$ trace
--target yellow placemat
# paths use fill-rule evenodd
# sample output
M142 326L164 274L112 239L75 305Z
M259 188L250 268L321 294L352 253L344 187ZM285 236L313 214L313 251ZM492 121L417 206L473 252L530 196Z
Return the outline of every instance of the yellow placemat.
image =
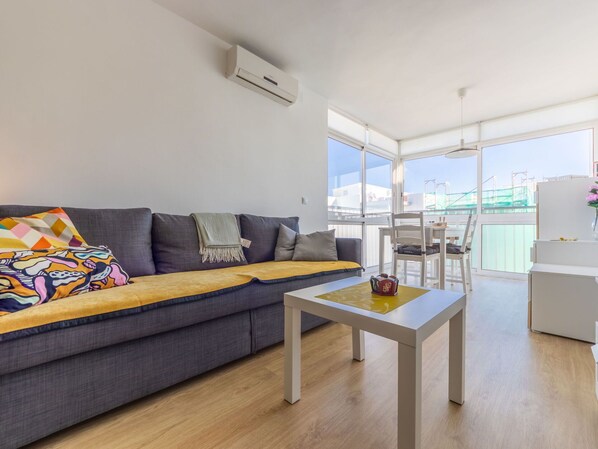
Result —
M394 296L383 296L372 293L369 281L317 296L316 298L323 299L378 313L385 314L407 303L428 292L428 290L424 289L399 285L398 294Z

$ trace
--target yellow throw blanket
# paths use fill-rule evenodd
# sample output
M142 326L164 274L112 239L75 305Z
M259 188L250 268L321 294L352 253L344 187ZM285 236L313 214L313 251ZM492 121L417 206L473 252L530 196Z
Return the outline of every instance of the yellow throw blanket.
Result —
M139 277L130 279L133 283L129 285L91 292L50 302L0 317L0 334L38 327L44 325L142 307L174 299L212 293L250 284L256 279L263 282L270 282L322 273L339 272L360 269L359 265L353 262L338 261L332 262L311 262L286 261L282 262L268 262L232 267L210 270L185 272Z

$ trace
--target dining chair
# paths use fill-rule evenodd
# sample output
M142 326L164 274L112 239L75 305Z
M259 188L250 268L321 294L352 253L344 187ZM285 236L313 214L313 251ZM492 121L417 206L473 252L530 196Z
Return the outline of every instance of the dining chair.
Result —
M391 241L393 252L392 269L395 276L397 275L397 269L398 261L403 261L404 267L405 283L407 275L406 266L407 262L420 262L420 285L425 286L428 279L427 272L427 262L430 261L439 265L440 261L440 246L426 243L426 230L424 224L424 216L422 211L418 213L400 213L391 215ZM434 279L432 283L437 284L439 279Z
M467 293L473 290L472 283L471 256L471 248L477 223L478 215L470 213L465 229L461 245L457 245L452 243L447 244L446 251L447 260L451 261L451 266L455 262L459 262L460 268L460 279L451 278L452 282L462 283L464 293Z

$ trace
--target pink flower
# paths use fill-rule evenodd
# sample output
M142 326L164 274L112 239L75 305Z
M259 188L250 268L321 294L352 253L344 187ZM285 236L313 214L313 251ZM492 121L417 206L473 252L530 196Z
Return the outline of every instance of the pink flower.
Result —
M586 197L586 201L591 202L598 201L598 193L591 193Z

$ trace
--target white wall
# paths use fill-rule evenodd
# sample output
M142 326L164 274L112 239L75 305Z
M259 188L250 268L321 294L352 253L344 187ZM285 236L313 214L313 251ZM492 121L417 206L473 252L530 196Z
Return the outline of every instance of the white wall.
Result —
M302 232L326 228L327 144L327 100L302 86L299 101L289 109L224 78L225 52L229 45L148 0L0 0L0 203L13 203L97 207L149 206L155 211L187 214L193 211L226 211L285 216L300 215ZM307 206L301 205L301 195L310 199Z

